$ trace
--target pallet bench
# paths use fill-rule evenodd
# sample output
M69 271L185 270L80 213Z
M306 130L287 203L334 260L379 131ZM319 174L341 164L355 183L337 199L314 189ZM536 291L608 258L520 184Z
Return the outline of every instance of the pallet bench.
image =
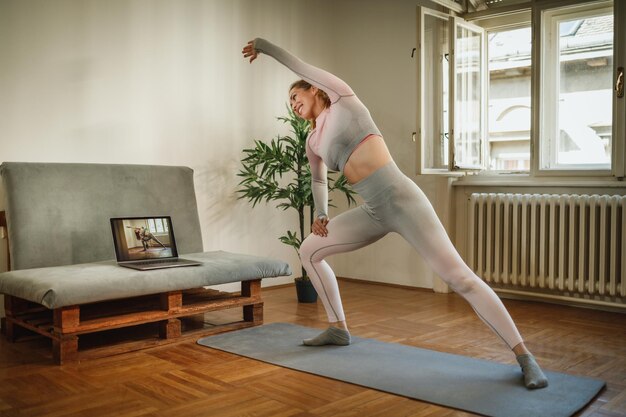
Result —
M261 280L243 281L241 294L232 294L203 288L184 291L177 291L119 300L49 309L38 304L13 296L5 295L5 316L2 320L2 327L8 342L18 342L23 328L52 340L52 356L55 363L61 364L81 359L96 358L146 348L226 331L234 330L263 324L263 305L260 288ZM79 350L79 336L128 327L144 325L149 323L156 323L158 327L155 334L148 334L140 340L128 340L118 343ZM243 311L243 320L206 327L203 322L196 328L190 327L183 332L183 319L203 316L204 313L240 307Z
M133 165L4 163L0 167L6 198L6 211L0 211L0 226L8 230L7 257L10 271L0 274L0 291L5 297L5 316L2 320L2 330L9 342L16 342L26 331L49 338L52 343L52 357L57 364L110 355L261 324L263 320L263 302L261 296L261 279L290 275L289 265L284 262L262 257L219 251L203 252L192 174L190 168ZM133 216L172 215L180 256L202 262L201 266L145 271L138 271L119 267L115 261L109 217ZM237 308L242 312L237 319L230 314L227 321L207 322L204 314ZM241 281L241 291L233 293L220 292L206 287ZM31 195L38 195L37 204L31 204ZM146 213L146 206L155 212Z

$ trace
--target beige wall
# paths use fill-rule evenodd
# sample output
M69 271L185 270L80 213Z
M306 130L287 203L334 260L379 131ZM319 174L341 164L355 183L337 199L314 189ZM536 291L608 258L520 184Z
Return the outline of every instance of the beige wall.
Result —
M369 109L383 135L398 166L420 186L433 203L441 218L447 223L447 214L449 190L447 178L428 176L415 176L416 148L411 135L415 131L417 106L416 91L416 64L410 53L416 45L416 18L418 1L402 0L387 2L372 0L343 0L337 3L334 60L337 74L349 81L353 89ZM431 288L439 283L430 269L412 247L396 234L391 234L371 246L352 253L337 256L331 262L339 276L386 282L403 285ZM342 203L340 210L346 209Z
M297 77L265 56L250 66L239 57L242 44L256 36L266 37L312 63L325 68L347 80L370 109L400 167L407 173L414 173L415 148L410 137L415 128L415 61L409 55L415 44L415 17L417 0L378 1L374 0L225 0L179 1L0 0L0 161L31 161L187 165L194 169L205 250L225 250L277 257L288 260L296 272L300 265L294 252L276 239L285 229L297 227L295 215L277 215L272 204L251 209L248 203L236 199L237 172L242 149L251 145L253 139L269 139L285 129L275 118L284 114L287 85ZM431 288L433 275L418 255L402 240L391 235L369 248L333 259L338 275ZM447 207L447 179L415 178L444 215ZM0 246L0 269L6 268L6 259ZM290 282L291 278L272 280L272 284Z

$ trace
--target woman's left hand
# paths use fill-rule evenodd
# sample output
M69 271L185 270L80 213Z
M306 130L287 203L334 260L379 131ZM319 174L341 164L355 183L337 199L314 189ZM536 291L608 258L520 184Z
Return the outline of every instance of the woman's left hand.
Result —
M258 52L254 49L253 44L254 41L249 41L244 47L242 51L243 57L246 58L250 57L250 63L252 63L258 56Z
M327 223L328 225L329 219L326 217L319 217L318 219L317 217L311 227L312 233L319 236L324 237L328 235Z

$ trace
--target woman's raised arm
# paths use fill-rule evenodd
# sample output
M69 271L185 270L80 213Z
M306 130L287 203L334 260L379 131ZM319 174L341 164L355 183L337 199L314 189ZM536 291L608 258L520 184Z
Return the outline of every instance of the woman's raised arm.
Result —
M309 64L301 60L289 52L281 48L262 38L257 38L245 45L242 51L244 58L250 58L250 62L254 61L257 57L259 52L269 55L301 77L306 81L327 93L333 104L343 96L350 96L355 94L346 82L326 71Z

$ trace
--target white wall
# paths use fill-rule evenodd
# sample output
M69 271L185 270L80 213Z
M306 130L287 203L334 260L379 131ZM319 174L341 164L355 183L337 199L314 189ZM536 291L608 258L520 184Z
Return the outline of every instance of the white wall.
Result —
M268 57L262 57L250 66L239 54L246 41L256 36L266 37L312 63L332 71L348 81L370 109L400 167L408 174L414 173L415 148L410 135L415 129L415 61L409 55L415 43L416 0L377 1L373 0L188 0L166 1L36 0L0 0L0 161L120 163L183 165L193 167L205 250L225 250L277 257L289 261L295 273L300 270L297 254L276 239L288 228L296 229L296 215L277 214L272 204L251 209L248 203L236 199L237 173L242 148L252 146L252 139L269 139L285 129L275 118L284 114L287 86L297 77ZM337 275L432 288L433 276L420 257L400 238L391 236L357 253L337 256L333 261ZM438 207L447 208L447 179L414 178ZM290 282L291 277L270 282ZM0 270L7 262L0 256Z
M144 1L60 0L21 1L0 0L0 161L122 163L182 165L193 167L205 249L234 251L280 258L289 261L294 271L299 272L299 261L294 251L276 239L289 227L295 229L296 217L288 214L277 216L273 205L261 205L253 210L247 202L236 199L237 173L242 148L251 147L253 139L269 139L286 128L275 118L284 115L288 85L298 77L265 56L250 65L241 57L241 50L246 41L256 36L266 37L287 48L306 55L320 65L327 65L332 55L321 45L329 45L329 25L317 22L321 34L318 47L311 47L306 36L311 18L323 22L316 12L323 1L264 0ZM290 282L292 278L283 278L265 284ZM0 255L0 269L6 268L6 260Z

